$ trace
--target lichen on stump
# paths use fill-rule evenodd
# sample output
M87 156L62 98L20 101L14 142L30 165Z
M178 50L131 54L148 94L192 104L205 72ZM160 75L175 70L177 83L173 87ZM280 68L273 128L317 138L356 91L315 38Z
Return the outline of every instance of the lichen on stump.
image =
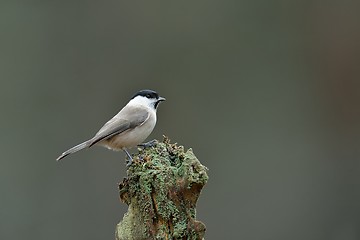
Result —
M203 239L206 230L205 225L201 222L196 220L196 203L202 188L206 184L208 177L206 172L207 168L202 165L190 149L185 152L184 147L171 144L168 138L165 137L163 142L153 147L140 151L138 155L134 157L134 162L129 168L127 172L127 177L119 184L120 196L121 201L129 205L128 212L124 215L123 219L116 227L116 240L165 239Z

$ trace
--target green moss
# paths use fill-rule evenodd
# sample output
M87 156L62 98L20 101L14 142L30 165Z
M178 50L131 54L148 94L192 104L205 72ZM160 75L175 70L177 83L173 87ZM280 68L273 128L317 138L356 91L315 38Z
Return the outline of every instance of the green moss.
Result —
M196 214L196 202L202 188L206 183L208 179L206 169L198 160L190 149L185 152L184 148L175 144L170 144L169 140L165 137L164 142L160 143L155 147L139 151L138 155L134 156L134 162L129 168L127 172L128 176L119 186L121 200L129 205L129 210L117 227L117 239L164 239L167 237L171 239L181 239L186 236L187 239L201 239L205 231L205 227L202 223L195 220ZM190 227L196 223L203 227L202 228Z
M187 224L186 221L178 221L175 225L174 227L173 236L175 239L178 238L183 238L187 228Z

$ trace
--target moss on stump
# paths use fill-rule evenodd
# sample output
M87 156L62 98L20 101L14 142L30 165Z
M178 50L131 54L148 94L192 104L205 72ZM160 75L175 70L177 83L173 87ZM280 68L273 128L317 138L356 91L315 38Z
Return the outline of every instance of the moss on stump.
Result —
M206 172L207 168L202 165L190 149L185 152L184 147L174 144L170 144L169 139L165 137L163 142L158 144L154 147L148 148L139 152L134 158L134 162L129 168L127 172L127 177L119 184L120 196L121 201L129 205L128 212L124 215L123 219L116 227L116 240L165 239L203 239L206 230L205 225L201 222L196 220L196 203L202 188L206 184L208 177Z

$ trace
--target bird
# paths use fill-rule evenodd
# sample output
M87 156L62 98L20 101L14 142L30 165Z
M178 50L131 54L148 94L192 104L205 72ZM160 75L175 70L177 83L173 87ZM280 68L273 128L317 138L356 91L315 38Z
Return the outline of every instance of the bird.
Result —
M141 144L152 132L156 124L157 118L156 114L159 103L166 100L165 98L160 96L156 91L145 89L146 90L141 90L134 94L130 100L114 117L104 124L96 134L92 138L73 147L62 153L56 160L59 161L69 155L77 152L83 149L91 147L95 145L105 147L111 150L120 151L124 151L128 158L127 165L128 166L132 165L133 160L127 149L140 145L145 147L153 145L157 140L154 140L147 143Z

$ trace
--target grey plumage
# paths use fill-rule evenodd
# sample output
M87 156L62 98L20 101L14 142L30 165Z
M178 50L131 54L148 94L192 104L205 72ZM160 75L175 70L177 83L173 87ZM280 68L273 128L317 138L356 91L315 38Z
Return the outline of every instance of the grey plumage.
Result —
M140 107L130 107L126 106L113 118L106 123L96 134L92 140L94 141L89 145L91 146L102 140L105 140L110 138L127 130L132 129L143 124L149 116L149 112L145 109ZM127 116L125 120L123 116ZM121 118L117 117L121 115Z
M114 136L119 134L127 130L129 130L141 125L149 117L149 113L140 108L124 108L123 111L127 113L128 119L119 119L115 117L106 123L96 134L93 138L86 141L71 148L60 155L57 159L58 161L67 156L74 153L79 151L85 148L88 148L102 141L109 140Z
M149 136L156 124L156 110L159 103L165 100L165 98L161 97L155 92L151 90L142 90L137 93L122 110L106 123L104 125L94 136L94 137L86 141L71 148L60 155L57 159L57 161L71 154L92 146L95 145L103 146L113 150L123 150L127 155L129 159L129 163L130 165L132 160L131 156L126 149L136 146L145 140Z
M71 154L79 151L85 148L90 147L92 142L90 141L93 139L89 139L91 140L86 141L71 148L61 154L56 160L58 161L67 156Z

